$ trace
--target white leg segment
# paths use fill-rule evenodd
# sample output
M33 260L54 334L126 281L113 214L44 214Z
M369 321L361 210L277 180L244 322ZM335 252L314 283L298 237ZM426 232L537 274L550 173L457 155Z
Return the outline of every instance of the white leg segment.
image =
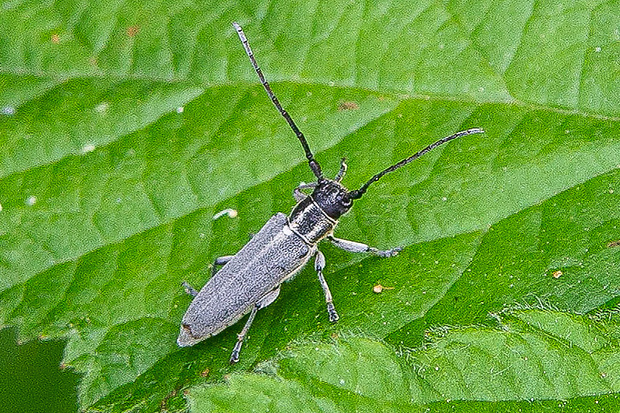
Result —
M379 250L362 243L341 239L331 236L327 237L330 242L337 247L346 251L356 253L370 253L377 256L382 257L391 257L397 255L402 249L402 247L399 247L387 250Z
M323 270L325 266L325 258L323 254L318 250L315 257L315 269L319 278L319 280L324 292L329 319L333 323L338 321L339 317L337 313L333 304L333 298L327 283L323 275Z
M249 317L241 332L238 335L238 339L234 347L229 360L231 365L239 361L239 356L242 345L250 327L252 324L256 315L257 311L267 306L275 301L278 296L280 292L280 286L267 294L260 299L255 305L252 309Z
M306 198L307 196L309 196L302 192L302 190L307 189L313 189L318 185L315 183L301 183L299 186L294 189L293 194L294 197L297 202L299 202Z

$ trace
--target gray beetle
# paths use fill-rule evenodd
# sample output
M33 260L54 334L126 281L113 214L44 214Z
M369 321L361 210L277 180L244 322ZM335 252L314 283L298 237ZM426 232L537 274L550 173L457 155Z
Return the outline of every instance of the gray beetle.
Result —
M239 334L230 358L230 363L236 363L244 340L257 312L272 303L279 295L281 283L293 278L311 258L315 257L314 266L324 293L330 322L336 322L339 318L332 302L332 296L323 275L325 258L316 245L325 238L337 247L350 252L373 254L382 257L396 256L401 247L383 251L367 245L334 237L333 232L341 216L350 210L353 200L361 198L369 186L386 174L407 164L442 144L462 136L484 132L479 128L472 128L441 139L413 155L375 175L359 189L350 191L340 183L347 169L344 158L334 180L323 177L319 163L315 159L304 136L276 98L255 59L243 30L237 23L233 23L253 67L272 102L290 126L303 146L310 168L318 180L314 183L302 184L292 192L297 202L288 218L284 213L276 213L251 239L236 255L216 258L213 267L213 275L199 293L184 282L185 288L194 298L183 318L177 342L179 346L191 346L220 332L235 323L249 312L250 316ZM306 195L303 190L313 189L311 195ZM216 267L224 265L217 272Z

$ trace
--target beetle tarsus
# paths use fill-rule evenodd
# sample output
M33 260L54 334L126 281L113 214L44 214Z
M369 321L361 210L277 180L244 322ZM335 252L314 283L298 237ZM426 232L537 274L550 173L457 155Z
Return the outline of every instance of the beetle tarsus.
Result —
M339 316L332 302L328 302L327 305L327 309L329 317L329 321L332 323L336 323L339 319Z
M392 257L396 256L404 248L400 247L397 247L392 249L386 250L379 250L374 248L370 248L369 251L374 255L385 258Z
M240 352L243 342L243 338L240 338L240 340L236 342L236 343L231 354L229 362L231 365L236 364L239 360L239 356Z

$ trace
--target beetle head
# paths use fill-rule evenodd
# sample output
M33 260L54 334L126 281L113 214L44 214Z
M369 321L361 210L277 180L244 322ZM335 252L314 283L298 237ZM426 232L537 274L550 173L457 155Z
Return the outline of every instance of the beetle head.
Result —
M337 220L341 216L348 212L352 205L352 199L349 195L349 191L338 182L330 179L323 178L319 180L317 186L314 190L311 196L319 207L330 217Z

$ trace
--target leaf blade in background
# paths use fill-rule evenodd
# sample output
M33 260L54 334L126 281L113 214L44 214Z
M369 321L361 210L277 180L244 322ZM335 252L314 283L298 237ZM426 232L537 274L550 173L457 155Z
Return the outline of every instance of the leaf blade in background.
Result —
M337 235L382 247L407 246L400 256L391 260L353 257L327 246L328 278L342 316L340 326L327 326L320 289L310 269L285 286L279 300L259 314L237 371L277 356L290 342L350 331L376 336L392 346L420 346L424 329L446 325L489 324L488 313L499 313L506 307L540 301L575 313L615 307L618 249L607 247L620 238L617 228L620 90L615 29L619 9L604 1L558 3L551 0L535 3L449 1L305 4L253 4L193 2L28 2L8 4L0 14L0 156L0 323L18 326L21 339L43 336L68 339L64 362L85 375L80 388L80 408L111 411L169 409L183 411L182 389L205 380L216 381L230 371L225 363L236 333L236 326L192 349L177 349L174 343L178 323L189 301L179 286L183 279L202 286L214 257L234 253L277 211L287 212L293 204L290 193L298 183L311 177L296 140L264 95L230 24L233 19L243 24L261 64L279 96L307 136L326 172L335 173L341 156L348 156L350 168L345 183L354 189L376 172L443 136L474 125L487 129L487 135L462 138L379 182L342 222ZM216 212L233 207L240 218L211 220ZM395 287L378 296L369 292L375 283Z
M611 320L593 319L568 313L531 309L501 315L497 328L469 327L450 329L432 338L426 347L397 357L392 348L376 340L358 337L334 340L330 343L301 343L279 358L275 365L262 367L270 374L235 373L225 384L196 387L189 394L192 412L241 411L244 406L251 406L257 411L289 411L302 402L301 411L351 411L351 402L363 410L376 410L384 406L390 411L423 411L429 408L464 410L480 405L487 409L506 411L519 410L521 400L527 400L532 411L544 406L549 399L562 400L561 410L575 410L587 403L594 408L600 399L610 399L606 395L617 392L618 377L617 314ZM582 399L594 395L598 396L590 400Z

